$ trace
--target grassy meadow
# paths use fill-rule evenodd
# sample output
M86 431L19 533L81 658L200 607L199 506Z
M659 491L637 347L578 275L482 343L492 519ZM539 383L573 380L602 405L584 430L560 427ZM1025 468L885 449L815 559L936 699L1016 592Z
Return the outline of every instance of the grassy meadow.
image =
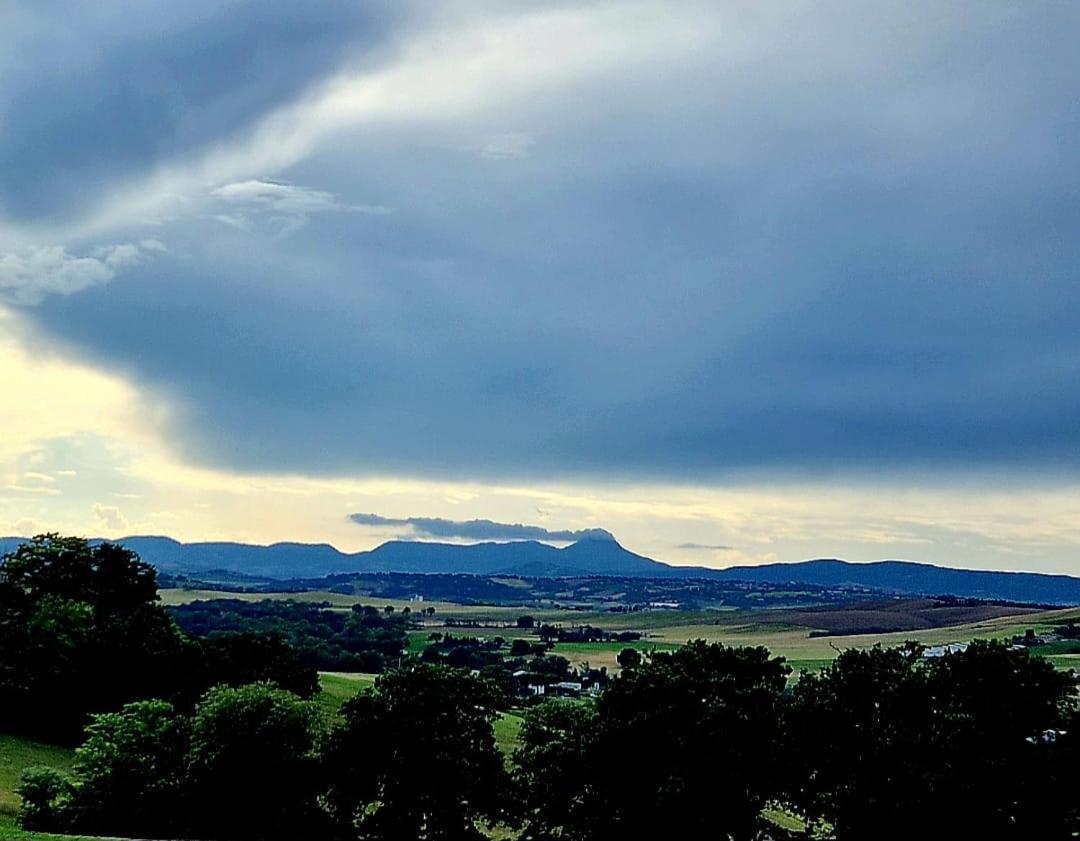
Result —
M18 838L22 841L34 841L56 836L50 836L23 832L16 827L15 819L19 808L19 798L15 791L24 770L34 766L47 766L68 770L74 761L74 748L47 744L36 740L12 735L0 735L0 839Z

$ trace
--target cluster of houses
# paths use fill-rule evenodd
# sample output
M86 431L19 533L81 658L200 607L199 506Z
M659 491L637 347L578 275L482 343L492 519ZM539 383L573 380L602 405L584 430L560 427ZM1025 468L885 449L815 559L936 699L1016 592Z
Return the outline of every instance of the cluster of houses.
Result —
M1022 650L1052 644L1071 637L1068 627L1059 632L1036 633L1034 629L1028 629L1024 634L1013 636L1010 641L1013 650ZM922 652L922 657L931 659L943 657L949 654L965 652L971 643L965 642L952 642L945 644L927 647Z
M923 650L922 657L929 659L935 659L951 654L961 653L967 650L970 644L965 642L955 642L942 645L928 647Z
M543 676L524 670L517 670L513 674L516 695L527 698L562 697L573 698L598 695L606 682L606 670L602 670L603 678L589 674L572 680L550 681Z
M1028 648L1041 646L1061 641L1063 637L1057 633L1050 633L1036 634L1033 629L1028 629L1024 635L1017 635L1012 638L1012 644L1014 648Z

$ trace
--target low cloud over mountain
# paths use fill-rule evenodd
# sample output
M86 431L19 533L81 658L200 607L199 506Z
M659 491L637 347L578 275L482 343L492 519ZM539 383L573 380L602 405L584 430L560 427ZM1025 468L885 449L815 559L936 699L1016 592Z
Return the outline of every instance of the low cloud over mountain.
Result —
M565 542L573 542L581 540L614 540L613 534L603 529L553 530L533 525L500 523L484 519L461 521L439 518L416 517L400 518L391 518L369 513L354 513L349 518L353 523L363 526L407 528L415 536L445 539L491 540L531 540Z

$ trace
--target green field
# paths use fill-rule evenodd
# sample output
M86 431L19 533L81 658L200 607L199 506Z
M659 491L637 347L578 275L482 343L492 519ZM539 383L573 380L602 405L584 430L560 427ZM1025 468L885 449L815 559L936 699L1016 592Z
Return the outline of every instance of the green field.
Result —
M415 614L434 606L437 616L463 618L493 619L511 621L526 610L521 608L463 605L451 602L426 601L416 602L408 600L345 594L327 591L247 593L208 589L168 588L159 590L161 601L165 606L185 604L198 600L231 599L254 602L270 599L292 600L301 602L320 603L325 602L336 608L348 609L355 605L370 606L380 609L391 606L400 611L407 606Z
M321 691L316 697L317 702L328 714L336 715L344 702L363 689L372 686L377 676L372 674L360 673L320 672L319 676Z
M25 769L37 765L55 767L61 769L69 769L74 759L74 752L72 748L51 745L18 736L0 735L0 819L12 819L19 809L19 803L15 790Z
M15 820L19 807L19 799L15 792L24 770L34 766L48 766L65 770L70 768L74 759L73 748L46 744L32 739L9 735L0 735L0 841L15 839L22 841L44 841L55 836L23 832L16 827ZM64 837L69 841L73 841L71 837Z

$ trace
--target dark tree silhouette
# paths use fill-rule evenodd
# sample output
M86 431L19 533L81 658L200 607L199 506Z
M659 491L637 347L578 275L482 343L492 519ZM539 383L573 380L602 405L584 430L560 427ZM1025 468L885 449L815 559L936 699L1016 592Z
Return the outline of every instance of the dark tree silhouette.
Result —
M1058 730L1065 729L1075 681L1046 662L996 642L975 642L964 652L935 659L922 659L919 647L846 652L818 675L805 675L796 687L786 727L791 737L790 797L808 816L830 822L838 839L919 837L932 826L939 837L1069 838L1068 819L1061 806L1046 795L1056 782L1053 772Z
M764 648L729 648L697 641L675 652L656 654L611 682L597 703L595 719L557 707L534 714L523 731L524 747L517 755L517 777L528 794L526 833L530 838L615 839L634 837L710 837L744 839L757 837L761 808L776 792L781 743L779 725L781 699L788 671L782 659L770 657Z
M528 711L519 734L521 746L513 755L514 779L523 801L523 820L522 841L576 841L589 838L594 825L604 817L596 814L597 796L591 780L591 752L594 748L596 731L596 713L594 705L559 699L550 699Z
M168 702L149 700L126 704L121 711L96 715L86 730L85 740L78 752L73 774L74 780L64 820L68 827L84 833L132 836L174 837L184 832L181 821L189 724L185 717L179 716Z
M191 828L194 837L230 839L290 839L317 837L325 833L317 803L319 788L316 750L319 720L315 706L286 691L262 683L240 687L219 687L211 690L197 708L191 724L191 736L187 764L189 795L193 804Z
M331 786L327 802L340 832L366 839L399 839L413 841L454 841L483 838L476 821L496 822L504 817L509 800L503 759L496 746L492 727L500 697L498 688L465 672L438 665L419 665L411 670L386 673L377 680L374 690L349 700L342 710L346 722L332 734L326 758L326 773Z
M86 540L49 534L36 537L5 557L0 569L0 726L46 734L52 738L74 739L90 713L114 710L129 700L167 694L175 679L175 669L185 650L185 641L158 603L155 570L125 548L107 543L91 547Z

